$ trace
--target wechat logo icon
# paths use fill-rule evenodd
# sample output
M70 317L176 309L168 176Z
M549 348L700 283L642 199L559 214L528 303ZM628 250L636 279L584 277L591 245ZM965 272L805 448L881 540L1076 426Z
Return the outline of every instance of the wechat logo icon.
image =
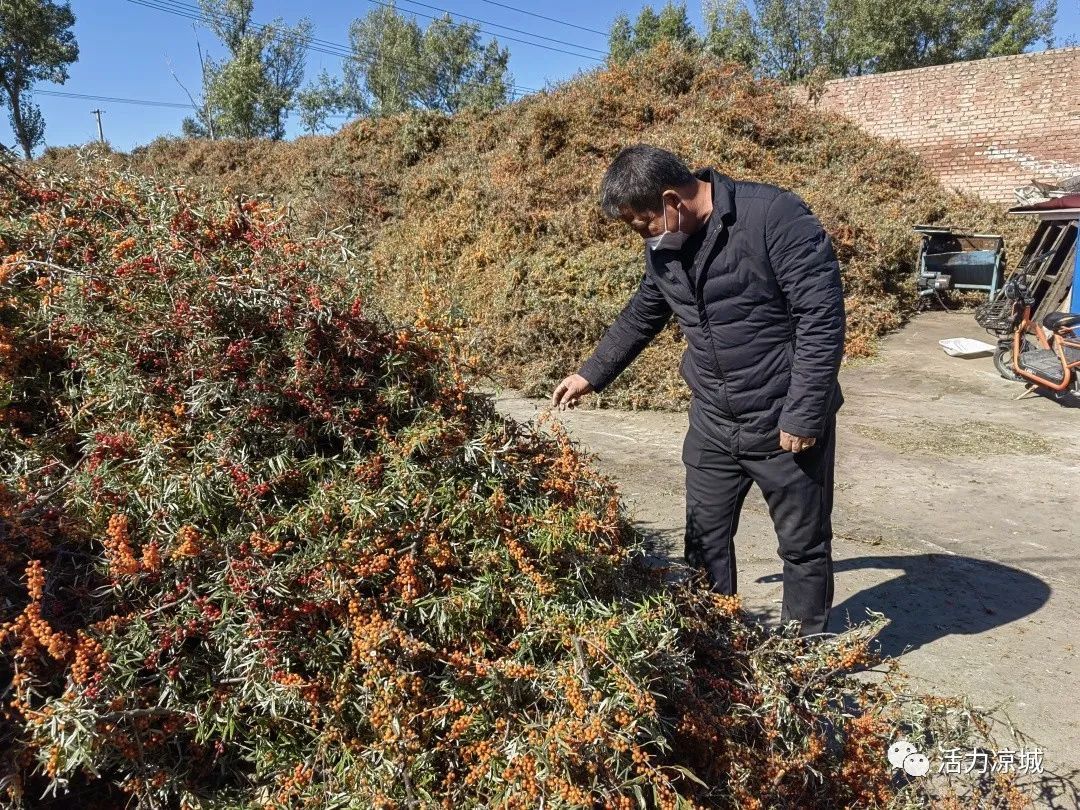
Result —
M910 742L906 740L898 740L892 744L888 750L888 760L895 769L903 769L908 775L916 777L924 776L929 772L930 766L929 759L923 754Z

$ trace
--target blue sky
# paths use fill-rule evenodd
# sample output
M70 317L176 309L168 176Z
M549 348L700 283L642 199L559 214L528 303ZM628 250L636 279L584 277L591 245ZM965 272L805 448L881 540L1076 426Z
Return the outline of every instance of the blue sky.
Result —
M62 86L40 84L37 89L182 104L188 100L173 74L195 94L200 81L195 31L189 19L138 4L147 1L160 6L197 5L195 0L71 0L80 52L79 61L71 66L69 80ZM496 35L511 52L510 66L516 85L538 89L598 65L587 56L599 58L607 43L602 33L620 10L635 15L642 3L569 0L423 0L423 4L398 0L399 11L430 15L440 14L434 7L488 22L483 27ZM104 133L114 148L126 151L161 134L179 134L185 109L67 98L39 94L35 96L45 116L47 145L81 144L98 137L92 109L101 108ZM315 38L346 45L349 22L376 7L371 0L308 3L301 0L255 0L255 19L261 23L280 16L290 23L308 15L315 27ZM1080 0L1059 0L1056 40L1080 39ZM313 80L323 68L336 74L342 60L322 53L309 52L306 77ZM222 57L222 46L201 24L196 31L205 52ZM0 143L15 145L6 114L0 122ZM574 24L577 28L531 16L505 7L510 6ZM578 56L512 41L511 37L582 54ZM697 25L701 22L700 2L686 3ZM288 135L299 134L293 119ZM528 35L495 26L519 29ZM417 16L422 26L430 20Z

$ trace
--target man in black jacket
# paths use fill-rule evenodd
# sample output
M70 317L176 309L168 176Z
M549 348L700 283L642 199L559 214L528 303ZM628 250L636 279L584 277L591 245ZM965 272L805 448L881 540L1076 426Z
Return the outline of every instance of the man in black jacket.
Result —
M691 389L688 432L682 449L686 476L686 562L707 572L713 591L730 594L737 592L734 540L743 501L752 483L758 484L767 502L779 542L784 588L781 621L798 621L803 634L824 632L832 599L831 521L836 413L843 401L837 378L844 347L844 306L839 269L826 232L797 195L771 185L734 180L710 169L693 173L673 153L639 144L620 151L602 182L601 201L606 215L621 218L646 240L645 272L639 288L579 371L563 380L553 393L553 405L570 407L585 393L602 390L618 376L674 315L688 343L679 370Z

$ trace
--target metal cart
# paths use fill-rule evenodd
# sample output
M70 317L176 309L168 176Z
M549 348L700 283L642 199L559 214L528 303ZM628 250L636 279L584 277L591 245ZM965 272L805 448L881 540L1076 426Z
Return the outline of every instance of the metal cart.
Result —
M992 300L1002 283L1004 259L1004 238L1000 235L962 232L948 226L916 225L914 230L922 236L918 265L918 290L923 301L934 295L944 308L940 292L951 289L986 291Z

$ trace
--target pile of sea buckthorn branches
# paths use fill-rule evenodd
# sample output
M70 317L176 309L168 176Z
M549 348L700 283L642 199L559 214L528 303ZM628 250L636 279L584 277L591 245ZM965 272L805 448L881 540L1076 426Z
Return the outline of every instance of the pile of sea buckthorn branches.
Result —
M615 490L559 430L546 432L498 417L488 399L470 391L470 359L448 325L421 311L409 326L390 325L365 302L363 273L332 235L293 242L282 211L258 199L196 197L184 189L90 168L76 178L0 166L0 690L0 803L10 806L241 808L765 808L922 807L934 796L983 795L988 808L1019 798L1010 782L914 783L892 772L884 750L899 733L930 747L984 740L985 720L959 702L916 699L887 678L851 678L850 671L875 665L868 648L879 621L818 641L767 633L744 619L736 602L649 568Z

